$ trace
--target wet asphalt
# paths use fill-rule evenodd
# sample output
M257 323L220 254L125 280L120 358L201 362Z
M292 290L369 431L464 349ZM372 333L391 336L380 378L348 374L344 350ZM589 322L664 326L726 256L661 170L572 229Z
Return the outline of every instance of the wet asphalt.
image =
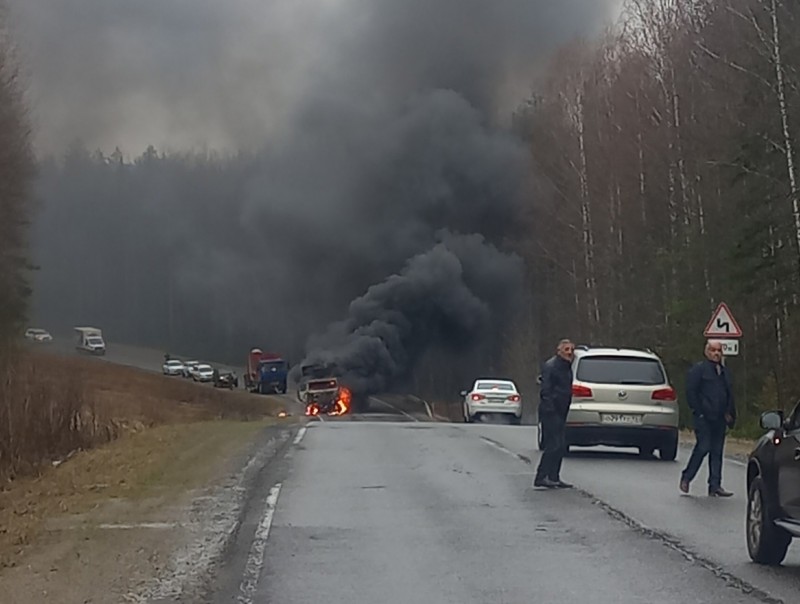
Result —
M682 447L677 463L641 458L633 450L579 449L565 460L562 476L577 487L571 491L540 491L530 487L538 457L535 426L431 423L424 414L378 402L368 412L334 420L310 422L298 443L263 469L250 494L248 511L209 590L209 602L271 603L318 602L546 602L645 603L800 602L800 543L794 544L783 567L772 569L750 563L745 546L745 466L738 460L726 460L722 483L736 495L728 500L706 498L706 467L701 470L688 497L677 491L679 474L691 450ZM160 372L163 352L111 344L104 360ZM303 412L292 395L286 395L287 408L297 415ZM49 348L75 354L69 343L63 342Z
M564 478L576 483L576 490L534 490L531 485L536 458L534 427L463 425L426 422L374 422L362 417L359 421L311 422L287 455L267 470L227 561L220 567L209 601L251 603L369 603L376 602L487 603L555 602L560 603L682 603L797 602L800 595L800 557L793 551L785 567L768 572L749 563L744 543L743 468L730 463L725 467L726 485L738 493L732 500L708 500L699 476L694 489L703 495L680 496L676 486L681 464L642 459L630 454L579 454L565 460Z

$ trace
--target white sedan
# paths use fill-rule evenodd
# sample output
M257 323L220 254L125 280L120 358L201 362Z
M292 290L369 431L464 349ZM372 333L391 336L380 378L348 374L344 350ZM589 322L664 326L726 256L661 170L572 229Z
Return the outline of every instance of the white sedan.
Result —
M165 362L162 366L162 371L164 375L173 376L182 376L184 371L184 365L182 361L174 359L172 359Z
M192 376L194 381L203 382L211 382L213 379L214 371L211 365L205 364L198 364L192 372Z
M43 329L33 328L28 328L25 333L25 338L37 342L52 342L53 339L51 334L47 331Z
M514 382L510 380L494 379L477 379L470 391L464 391L460 394L464 397L463 406L464 422L471 423L485 415L492 415L505 416L510 419L513 424L517 425L521 424L522 410L522 403L521 396Z

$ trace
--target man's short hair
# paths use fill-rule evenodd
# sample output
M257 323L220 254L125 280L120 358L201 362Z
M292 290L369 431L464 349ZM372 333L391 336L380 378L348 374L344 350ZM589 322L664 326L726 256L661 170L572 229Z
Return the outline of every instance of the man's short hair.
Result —
M573 344L573 342L568 338L564 338L560 340L557 346L557 348L559 348L563 345L568 344Z

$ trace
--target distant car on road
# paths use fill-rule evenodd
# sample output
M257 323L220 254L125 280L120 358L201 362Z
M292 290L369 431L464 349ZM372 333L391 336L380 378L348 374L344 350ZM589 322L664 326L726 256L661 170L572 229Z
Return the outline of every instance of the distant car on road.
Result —
M193 360L188 360L183 363L183 377L188 378L193 378L193 373L197 366L200 364L199 361Z
M517 425L521 424L522 410L522 403L521 396L515 383L511 380L487 378L483 378L475 381L470 391L462 391L463 403L463 416L465 422L470 423L485 415L500 415L509 418L513 424Z
M102 356L106 354L106 344L104 340L102 330L94 327L75 327L74 329L76 336L76 348L79 352Z
M758 442L748 458L747 479L748 499L746 517L746 534L748 551L752 560L760 564L776 566L783 562L793 538L800 537L800 401L785 420L782 411L766 412L761 417L761 427L767 431Z
M162 371L164 375L173 376L182 376L184 369L184 365L182 361L175 359L170 359L165 362L162 366Z
M227 388L231 389L238 388L238 376L234 371L226 370L218 370L214 375L214 386L218 388Z
M25 333L25 338L32 341L42 343L48 343L53 341L52 335L47 331L43 329L35 328L28 328Z
M587 346L577 346L575 352L573 370L572 404L566 421L566 440L568 446L590 446L637 447L642 455L649 456L657 449L662 460L673 461L677 458L678 444L679 410L676 392L670 383L665 369L659 357L651 351L622 348L595 348ZM538 429L540 450L542 446L541 424Z
M214 370L211 365L205 364L198 364L194 369L192 373L192 377L194 381L201 382L212 382L214 375Z

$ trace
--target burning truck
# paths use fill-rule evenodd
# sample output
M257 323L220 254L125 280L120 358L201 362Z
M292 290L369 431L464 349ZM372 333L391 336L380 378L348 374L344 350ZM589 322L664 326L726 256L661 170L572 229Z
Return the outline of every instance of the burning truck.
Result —
M352 392L342 384L336 374L336 367L332 365L312 364L301 365L301 374L297 394L298 400L305 405L305 415L310 416L317 416L321 415L338 416L344 415L350 411L352 406Z

